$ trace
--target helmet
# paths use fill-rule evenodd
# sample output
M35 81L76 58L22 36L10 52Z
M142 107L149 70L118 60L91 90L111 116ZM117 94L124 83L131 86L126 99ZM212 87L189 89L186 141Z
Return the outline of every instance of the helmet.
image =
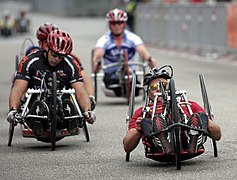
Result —
M107 21L111 22L112 21L122 21L126 22L128 18L127 15L127 13L122 10L116 9L112 9L114 10L110 10L106 15L106 17Z
M157 78L171 79L172 76L168 73L170 72L168 72L162 68L152 68L154 69L150 70L150 72L144 75L143 86L148 85L149 85L151 81Z
M59 28L55 25L50 23L46 23L46 24L41 25L38 29L36 33L37 39L42 40L47 40L47 38L50 32L51 32L58 29Z
M71 53L73 45L72 39L71 38L69 34L61 30L54 30L48 35L47 42L49 48L56 53L64 55Z

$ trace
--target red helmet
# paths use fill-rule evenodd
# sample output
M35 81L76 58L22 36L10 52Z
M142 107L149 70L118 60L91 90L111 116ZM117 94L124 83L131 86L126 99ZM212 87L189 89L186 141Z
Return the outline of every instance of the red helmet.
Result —
M43 40L41 41L46 40L47 40L47 38L50 32L51 32L58 29L59 28L55 25L50 23L46 23L46 24L41 25L38 29L36 33L37 39L39 40Z
M122 10L116 9L112 9L114 10L110 10L106 15L106 17L107 21L111 22L112 21L121 21L126 22L128 18L127 15L127 13Z
M54 30L48 35L47 42L49 49L55 52L56 53L64 55L69 54L71 53L73 45L72 40L69 34L61 30Z

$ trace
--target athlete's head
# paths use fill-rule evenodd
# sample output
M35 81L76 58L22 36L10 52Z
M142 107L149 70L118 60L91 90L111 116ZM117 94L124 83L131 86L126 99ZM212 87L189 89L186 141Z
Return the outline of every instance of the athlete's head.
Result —
M66 55L71 53L73 47L73 43L71 38L69 34L68 33L61 30L54 30L49 34L47 39L48 51L48 57L50 65L55 66L59 63L61 62L61 61Z
M110 10L106 15L106 18L109 24L109 27L113 35L118 36L122 34L126 25L126 22L128 18L127 15L127 13L122 10L116 9L112 9L114 10Z
M38 29L36 33L36 38L37 36L39 46L43 49L47 49L46 48L47 43L46 43L48 35L49 35L49 33L53 31L58 29L59 28L55 25L51 23L46 23L42 25L38 28Z

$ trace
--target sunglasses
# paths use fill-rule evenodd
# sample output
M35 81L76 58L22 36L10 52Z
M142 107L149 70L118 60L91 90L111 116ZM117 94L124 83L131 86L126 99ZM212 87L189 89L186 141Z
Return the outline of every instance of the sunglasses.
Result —
M120 25L124 23L123 21L113 21L109 23L114 26L115 25L117 24Z
M66 56L61 54L60 54L53 52L55 51L49 50L51 51L51 55L56 58L57 57L61 58L62 59Z
M158 89L159 91L160 87L160 83L153 83L155 84L151 84L149 87L149 90L153 91ZM162 84L164 88L165 90L166 88L167 81L165 79L163 82L162 80Z

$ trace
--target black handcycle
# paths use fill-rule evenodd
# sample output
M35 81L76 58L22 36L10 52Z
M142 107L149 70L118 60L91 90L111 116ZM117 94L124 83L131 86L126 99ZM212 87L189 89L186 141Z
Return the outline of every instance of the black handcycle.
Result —
M51 150L54 151L56 146L56 142L68 136L79 135L80 129L81 127L83 129L87 143L90 139L86 121L81 111L76 99L74 89L58 89L57 73L41 72L42 79L40 88L34 89L29 89L26 91L20 107L19 113L16 114L14 121L10 123L9 129L8 146L12 145L13 136L15 127L19 124L21 129L22 136L28 138L35 138L39 141L47 143L51 143ZM72 130L69 124L74 125Z
M189 154L183 148L181 140L181 130L193 130L198 132L203 135L199 137L199 143L202 144L207 140L207 134L206 130L200 128L194 127L187 125L187 116L181 106L186 106L188 112L191 116L193 113L186 95L186 91L180 91L176 90L175 86L175 82L173 78L173 71L172 66L168 65L164 65L159 69L160 71L168 68L171 74L171 78L168 83L166 82L159 82L160 92L154 93L155 97L154 102L151 102L147 92L144 108L143 106L143 118L150 110L149 104L153 103L152 115L151 120L155 118L156 114L155 114L157 106L158 98L162 103L162 115L167 121L168 127L160 131L154 132L150 134L152 141L157 143L157 144L161 145L157 136L159 134L166 131L170 134L171 144L173 148L175 153L168 155L164 153L158 152L151 150L149 146L144 145L145 151L145 156L151 159L162 162L175 162L177 170L181 170L181 161L187 160L203 154L205 150L203 146L194 154ZM207 92L205 84L204 75L200 74L199 76L202 96L205 111L207 112L208 117L212 120L214 120L212 110L208 99ZM134 104L135 103L131 103L128 109L128 113L126 118L126 122L129 122L133 114L134 108ZM216 141L212 138L214 150L214 156L217 157L217 148ZM131 97L130 101L134 102L134 92L132 89L130 98ZM126 153L126 161L128 162L130 159L130 153ZM131 88L134 89L134 87Z

